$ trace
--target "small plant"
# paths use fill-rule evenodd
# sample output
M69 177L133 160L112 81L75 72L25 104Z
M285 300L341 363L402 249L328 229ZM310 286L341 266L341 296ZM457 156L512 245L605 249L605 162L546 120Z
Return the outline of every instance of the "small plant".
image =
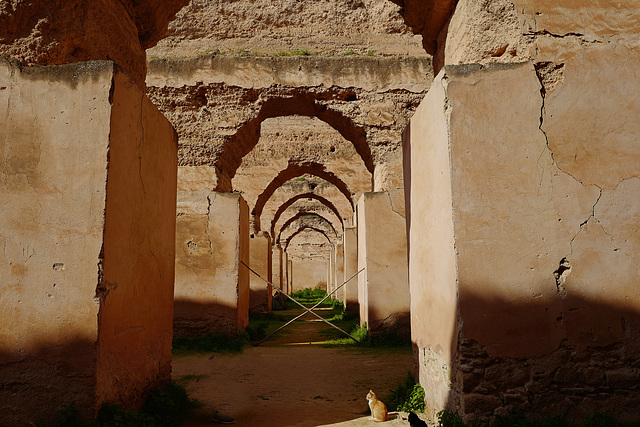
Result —
M371 50L369 51L368 51L366 55L369 56L374 56L376 55L375 51Z
M361 325L357 325L351 333L351 334L358 342L359 343L364 343L368 342L369 336L369 332L366 321Z
M277 56L304 56L317 55L321 52L310 52L309 50L305 49L293 49L288 52L284 51L277 52L272 55Z
M352 55L356 55L357 54L353 49L349 49L351 50L341 53L341 55L346 56Z
M437 413L438 427L466 427L467 425L462 419L457 412L452 412L448 410L443 410Z
M415 383L414 377L411 372L407 372L405 379L392 393L387 405L390 410L395 411L413 412L420 413L424 412L425 404L425 394L424 390L420 385Z
M309 50L304 49L295 49L290 51L290 54L294 56L307 56L312 54L308 51Z

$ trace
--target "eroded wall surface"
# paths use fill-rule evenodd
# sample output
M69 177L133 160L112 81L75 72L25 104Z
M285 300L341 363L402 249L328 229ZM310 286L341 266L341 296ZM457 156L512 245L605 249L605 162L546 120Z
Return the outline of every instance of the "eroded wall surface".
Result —
M438 76L413 118L404 135L405 161L405 181L407 185L407 229L409 252L409 274L411 309L411 337L416 347L418 364L417 380L425 390L425 413L434 420L439 411L448 406L451 387L451 361L457 350L457 278L451 192L448 116L450 112L446 95L446 79Z
M52 422L61 406L73 403L83 417L92 417L103 400L135 407L147 390L169 380L171 331L166 319L172 312L175 212L175 176L177 141L174 130L134 84L110 62L94 62L52 67L22 68L3 61L0 65L0 100L3 112L0 119L0 239L2 243L0 278L0 418L9 425ZM119 376L117 385L106 380Z
M637 170L640 154L637 142L640 129L635 118L640 110L636 97L640 90L635 76L637 65L628 49L599 46L565 58L560 80L549 86L548 71L537 64L447 67L430 92L432 106L424 105L424 115L411 130L411 255L412 300L429 319L429 299L443 302L439 313L460 313L456 321L448 314L449 325L443 325L446 335L429 326L422 317L415 320L414 338L421 350L420 376L425 379L444 359L452 384L448 400L468 417L484 418L516 409L534 411L569 408L571 414L584 418L595 412L606 412L633 419L638 419L638 341L640 302L636 291L640 273L637 247L640 237L635 226L640 215ZM451 168L450 201L444 193L422 218L425 194L419 183L429 181L415 165L445 157L447 145ZM441 258L428 253L430 244L419 243L450 229L447 212L451 207L456 257L433 271L433 263ZM452 301L454 277L458 284L458 300ZM451 252L451 234L446 232L443 240ZM440 164L439 169L446 177L446 167Z
M248 207L240 195L236 193L220 193L211 191L204 200L196 199L190 204L179 204L176 239L176 273L174 330L176 335L192 336L205 334L209 332L222 332L233 335L248 325L249 289L249 270L241 265L241 261L250 266L249 245Z

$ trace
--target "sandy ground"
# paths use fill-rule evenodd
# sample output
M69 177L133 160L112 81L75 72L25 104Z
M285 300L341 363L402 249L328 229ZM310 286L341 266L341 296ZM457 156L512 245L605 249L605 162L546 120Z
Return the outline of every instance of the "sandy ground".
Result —
M370 419L366 396L369 388L384 398L401 383L408 371L413 371L413 356L410 349L381 349L327 348L311 343L320 329L329 327L318 322L297 321L289 332L259 346L247 348L240 354L214 354L175 356L173 360L173 379L192 378L185 386L192 397L201 401L205 405L196 411L186 426L212 426L212 414L216 411L234 417L238 426L322 426L409 425L404 414L391 415L394 420L379 424Z

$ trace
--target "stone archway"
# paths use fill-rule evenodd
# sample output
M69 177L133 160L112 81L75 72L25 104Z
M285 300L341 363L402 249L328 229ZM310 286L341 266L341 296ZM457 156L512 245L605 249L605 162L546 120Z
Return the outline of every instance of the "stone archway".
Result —
M260 226L260 218L263 209L266 203L273 194L277 188L290 179L306 174L316 176L332 184L339 189L342 194L346 197L352 207L354 206L352 198L352 193L344 182L331 172L325 170L324 165L313 163L307 163L305 164L291 165L286 169L278 174L267 186L263 192L259 196L251 213L254 220L254 230Z
M298 200L306 199L310 199L317 200L333 212L340 221L343 229L344 229L344 225L342 222L343 219L336 208L333 203L321 196L314 193L303 193L295 196L290 199L278 208L271 222L271 226L270 230L272 236L275 236L275 228L278 221L283 213Z

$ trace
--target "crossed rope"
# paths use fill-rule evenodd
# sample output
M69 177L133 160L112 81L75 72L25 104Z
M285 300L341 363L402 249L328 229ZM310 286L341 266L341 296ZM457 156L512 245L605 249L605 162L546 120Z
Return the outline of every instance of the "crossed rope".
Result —
M364 268L355 273L348 279L317 303L313 307L308 308L284 292L277 286L262 277L245 263L242 260L241 263L259 278L277 290L306 311L297 316L283 325L275 331L263 339L253 344L255 345L259 345L296 320L302 317L308 313L310 313L325 323L340 331L354 341L358 343L358 340L342 329L328 321L313 311L316 308L323 302L364 270Z

